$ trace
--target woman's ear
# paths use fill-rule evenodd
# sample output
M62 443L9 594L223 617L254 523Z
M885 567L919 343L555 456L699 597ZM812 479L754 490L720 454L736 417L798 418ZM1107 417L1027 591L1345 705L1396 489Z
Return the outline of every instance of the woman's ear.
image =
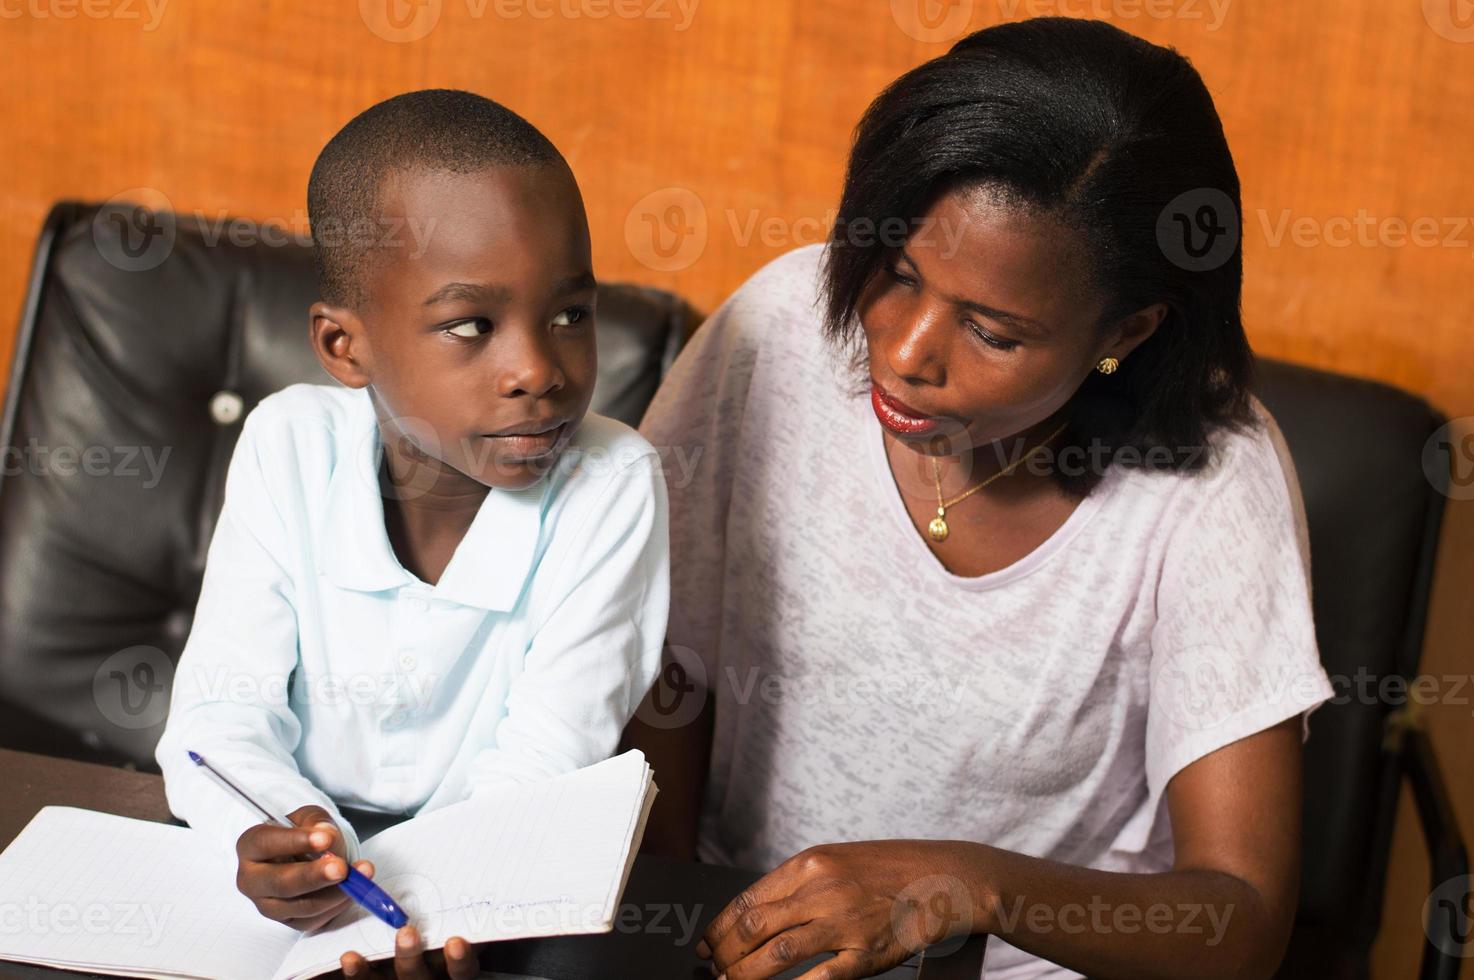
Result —
M371 355L364 325L361 319L349 309L319 301L310 307L309 341L320 362L329 374L344 385L353 388L364 388L371 380Z
M1169 309L1167 304L1159 302L1143 308L1119 320L1113 327L1111 333L1112 339L1107 349L1101 353L1101 357L1110 356L1122 361L1138 346L1149 338L1163 322Z

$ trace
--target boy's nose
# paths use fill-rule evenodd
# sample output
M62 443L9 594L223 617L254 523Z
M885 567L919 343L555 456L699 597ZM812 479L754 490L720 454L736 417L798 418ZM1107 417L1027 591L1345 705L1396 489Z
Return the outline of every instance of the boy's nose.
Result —
M516 364L504 374L501 387L503 395L507 397L528 396L534 398L541 398L554 394L564 386L566 379L560 365L556 360L540 353L534 354L529 353L518 360Z

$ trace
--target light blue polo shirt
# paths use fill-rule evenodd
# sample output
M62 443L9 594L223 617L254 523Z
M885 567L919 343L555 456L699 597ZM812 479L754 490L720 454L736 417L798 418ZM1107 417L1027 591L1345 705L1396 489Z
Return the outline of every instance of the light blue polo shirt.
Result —
M366 390L299 383L267 397L247 417L228 471L224 505L212 540L194 622L175 676L169 718L157 751L172 812L229 847L258 819L201 774L186 757L198 751L283 814L309 804L321 805L344 825L337 804L408 815L585 766L608 757L659 668L669 597L666 492L658 455L637 432L614 420L588 414L552 472L523 492L491 489L436 585L426 583L400 565L387 536L377 473L382 448L377 421ZM357 837L345 824L351 855L357 855Z

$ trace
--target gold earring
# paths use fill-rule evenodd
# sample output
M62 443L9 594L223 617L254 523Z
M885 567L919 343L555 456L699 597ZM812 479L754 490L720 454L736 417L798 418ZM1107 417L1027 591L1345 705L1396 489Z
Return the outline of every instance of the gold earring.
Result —
M1107 375L1115 373L1119 366L1120 362L1114 357L1106 357L1097 363L1096 369L1101 373Z

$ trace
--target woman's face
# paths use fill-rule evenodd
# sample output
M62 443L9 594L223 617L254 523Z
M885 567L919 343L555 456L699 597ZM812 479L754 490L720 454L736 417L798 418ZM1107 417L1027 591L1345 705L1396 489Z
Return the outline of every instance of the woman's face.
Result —
M860 300L858 311L868 350L873 406L880 421L894 435L921 452L946 456L1013 436L1051 419L1068 401L1101 358L1109 354L1121 358L1152 331L1129 321L1105 331L1098 326L1105 300L1085 289L1085 256L1077 235L1058 223L1003 203L985 188L958 190L940 198L902 248L893 251Z

